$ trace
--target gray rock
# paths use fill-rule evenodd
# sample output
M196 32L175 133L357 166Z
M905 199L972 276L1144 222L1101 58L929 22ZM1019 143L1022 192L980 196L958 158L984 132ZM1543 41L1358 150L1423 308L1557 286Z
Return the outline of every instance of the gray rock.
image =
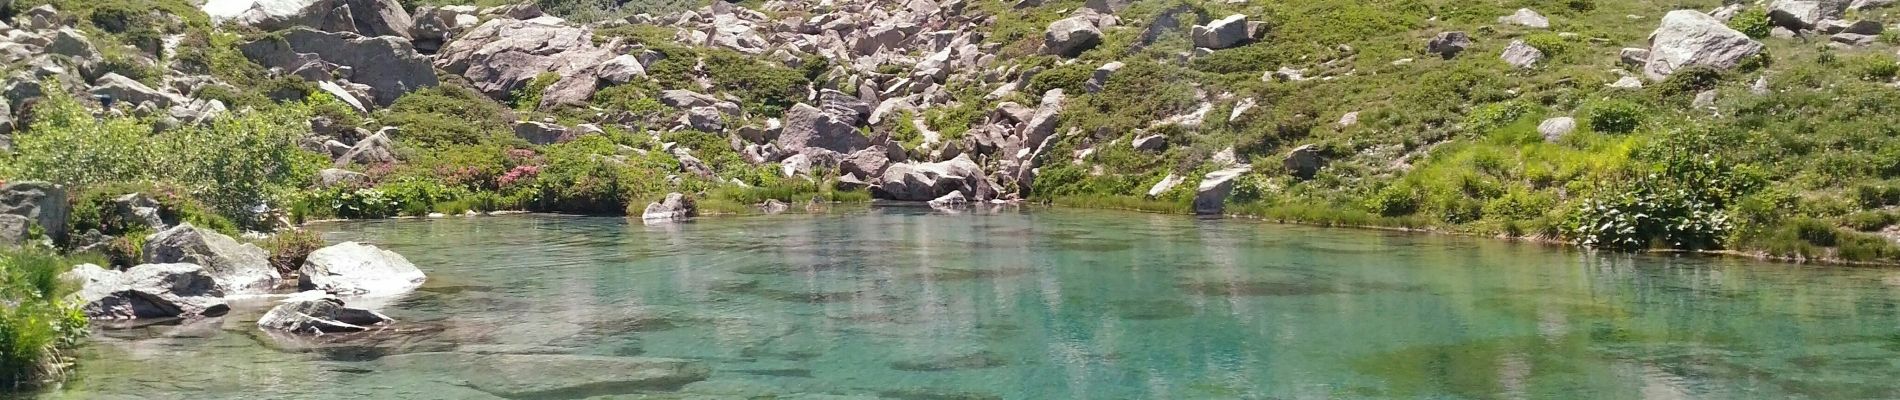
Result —
M1360 112L1356 111L1344 113L1336 123L1340 128L1350 127L1356 125L1359 121Z
M1440 33L1428 42L1427 47L1427 51L1432 54L1436 54L1445 59L1451 59L1472 45L1472 43L1468 35L1464 32L1453 31Z
M1035 149L1053 135L1060 122L1066 97L1062 89L1052 89L1042 95L1040 103L1031 117L1022 127L1020 134L1024 141L1025 148Z
M33 221L25 217L11 214L0 214L0 249L18 248L27 245Z
M1324 165L1325 161L1321 156L1319 146L1310 144L1297 147L1290 152L1283 161L1283 166L1295 177L1301 179L1312 179Z
M1714 107L1717 99L1717 91L1711 89L1698 92L1692 101L1692 107L1701 108L1709 108Z
M602 64L599 70L599 78L610 84L623 84L646 78L647 74L644 67L634 55L624 54L615 57Z
M1649 50L1644 48L1622 48L1619 53L1619 60L1623 65L1635 68L1641 68L1645 66L1649 58L1650 54Z
M761 213L771 215L781 214L789 210L790 206L785 202L775 199L767 199L767 200L758 205L757 206Z
M870 147L870 139L856 130L851 123L821 109L801 103L794 106L785 113L783 127L775 142L778 148L789 153L806 153L818 148L840 154L848 154Z
M646 207L642 214L642 219L646 221L673 221L687 219L697 215L696 205L693 200L679 193L669 193L662 201L651 203Z
M293 29L238 46L245 56L261 65L292 71L326 63L351 69L350 81L368 86L370 97L377 106L386 107L403 95L416 90L435 86L439 83L428 58L420 54L404 39L391 36L367 37L345 32L328 33L302 28Z
M339 167L351 164L371 165L386 164L397 161L394 142L391 137L395 128L386 128L359 141L336 159L335 165Z
M1235 185L1235 180L1252 170L1251 166L1242 165L1221 170L1210 173L1203 178L1197 189L1193 205L1194 213L1201 215L1218 215L1224 213L1225 201L1231 195Z
M841 172L858 176L881 176L892 163L889 150L880 145L848 154L840 163Z
M1837 44L1855 47L1870 45L1874 43L1878 40L1878 36L1849 33L1841 33L1830 36L1830 41Z
M262 329L314 335L329 333L365 331L392 323L393 319L374 311L347 307L342 300L324 293L300 294L271 309L258 320L257 325Z
M1532 68L1544 60L1544 53L1540 50L1532 46L1521 40L1514 40L1507 47L1500 56L1503 61L1512 66L1521 69Z
M279 279L277 272L268 262L268 252L254 245L240 243L228 236L209 230L195 227L188 223L182 223L177 226L148 236L144 248L144 262L153 264L186 263L203 266L205 273L215 279L220 292L229 295L264 293L275 287Z
M151 197L141 193L131 193L116 198L111 201L111 212L122 222L157 231L161 231L170 228L161 216L161 204Z
M1838 13L1830 12L1829 8L1821 1L1787 0L1774 0L1768 5L1769 11L1769 17L1772 24L1797 31L1812 29L1820 22L1825 19L1838 16Z
M1654 80L1661 80L1679 69L1690 66L1699 65L1723 69L1733 68L1747 58L1758 54L1764 49L1762 44L1727 26L1719 20L1695 10L1678 10L1668 13L1663 19L1661 25L1651 36L1650 56L1644 68L1645 75Z
M1546 142L1555 143L1575 130L1576 126L1576 122L1574 118L1570 117L1556 117L1545 120L1539 124L1538 130Z
M479 23L479 17L475 16L473 7L461 6L421 6L413 15L413 22L409 31L412 43L419 51L432 52L439 50L441 46L454 36L458 36L465 31Z
M1219 20L1213 21L1204 26L1198 25L1192 27L1190 37L1195 47L1217 50L1234 47L1245 43L1250 39L1246 15L1234 14Z
M1084 4L1084 8L1104 15L1113 15L1120 12L1130 6L1133 0L1086 0Z
M826 112L835 116L840 120L855 125L866 121L872 110L871 104L855 96L849 95L839 91L828 89L820 90L819 100L821 108Z
M1622 89L1640 89L1644 87L1644 83L1643 80L1635 77L1628 77L1626 76L1606 86L1611 88Z
M1131 143L1133 148L1138 151L1160 152L1167 148L1167 136L1159 134L1154 134L1135 138Z
M1125 64L1119 61L1114 61L1103 65L1094 70L1089 81L1085 83L1086 90L1091 93L1099 92L1104 89L1107 82L1115 72L1124 67Z
M51 41L44 49L47 53L62 55L81 60L90 60L100 56L83 32L66 26L54 32Z
M1884 31L1884 26L1878 22L1872 21L1862 20L1851 22L1830 19L1823 21L1817 26L1816 30L1823 34L1833 35L1834 34L1846 33L1866 35L1878 35Z
M1185 182L1186 177L1174 173L1170 173L1161 180L1152 185L1146 194L1148 198L1156 198Z
M1867 10L1887 7L1893 5L1897 0L1853 0L1848 7L1849 10Z
M902 163L892 165L886 169L876 185L872 185L872 193L879 198L904 201L927 201L936 199L952 192L963 192L968 199L983 201L993 198L995 190L989 183L987 176L978 165L965 154L948 161L933 163Z
M570 129L560 125L536 121L522 121L515 124L514 131L515 136L536 145L547 145L565 142L574 139L570 135Z
M691 129L703 132L719 132L724 129L723 120L723 116L719 110L714 107L707 106L705 107L695 107L688 110L680 119L681 124Z
M95 96L105 96L132 106L149 102L160 108L166 108L187 102L184 97L162 92L130 78L113 73L108 73L96 80L90 93Z
M214 21L254 27L264 31L273 31L298 27L307 27L329 32L347 32L368 36L397 36L406 40L410 38L412 19L403 6L395 0L227 0L207 2L203 8Z
M937 209L954 210L969 206L969 200L960 192L954 192L954 191L927 202L930 207Z
M69 214L67 193L63 187L45 182L21 181L19 182L8 182L0 186L0 213L21 216L38 225L48 237L58 243L67 239Z
M681 108L687 108L711 106L719 101L712 96L687 90L672 89L674 90L665 90L661 92L660 99L661 103L670 107Z
M1536 11L1526 8L1521 8L1511 15L1498 18L1498 23L1517 25L1531 28L1546 29L1550 27L1550 23L1548 19Z
M402 354L383 357L376 361L383 369L407 372L439 379L449 379L485 393L512 399L549 398L581 398L593 394L669 392L687 384L707 379L711 375L712 369L703 362L673 359L549 354L489 354L436 352Z
M328 168L318 172L316 179L317 185L322 188L343 187L350 187L362 185L367 182L368 176L364 174L343 169L333 168Z
M344 296L384 296L404 293L422 285L426 280L426 275L400 254L351 241L319 249L311 253L299 270L299 280L298 285L300 290L317 290Z
M228 312L229 308L215 279L200 265L174 263L170 264L146 264L133 267L123 272L108 270L92 264L79 265L65 275L68 279L79 282L81 289L76 295L83 311L91 319L133 319L183 317L189 318L219 316Z
M474 88L496 99L505 99L543 74L553 74L559 78L542 92L542 108L585 103L598 88L600 67L619 54L593 43L593 33L589 29L569 26L557 18L541 17L528 20L492 19L472 29L461 37L449 42L437 55L436 67L468 78Z
M1044 41L1045 53L1065 57L1074 57L1085 51L1093 48L1101 42L1102 33L1090 17L1078 15L1056 21L1050 24L1045 32Z

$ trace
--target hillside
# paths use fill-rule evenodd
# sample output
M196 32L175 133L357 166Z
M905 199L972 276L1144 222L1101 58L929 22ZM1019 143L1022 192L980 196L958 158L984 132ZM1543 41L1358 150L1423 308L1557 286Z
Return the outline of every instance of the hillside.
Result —
M1717 1L1196 1L1153 0L637 2L384 0L97 0L14 0L4 8L5 119L0 126L0 181L53 181L71 191L71 228L39 233L61 247L131 261L149 227L122 216L120 204L141 198L162 205L163 217L231 231L279 231L304 220L520 210L594 214L663 214L694 203L702 214L776 212L816 202L871 200L1039 204L1254 216L1287 222L1404 228L1570 242L1597 248L1719 250L1789 258L1888 263L1900 259L1900 180L1895 43L1887 1L1791 1L1725 5Z

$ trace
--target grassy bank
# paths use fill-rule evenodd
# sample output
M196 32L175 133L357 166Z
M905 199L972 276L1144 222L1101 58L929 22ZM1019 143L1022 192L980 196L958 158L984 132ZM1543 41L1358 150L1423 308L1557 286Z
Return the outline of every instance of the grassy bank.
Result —
M59 277L74 265L66 259L35 250L0 250L0 390L31 389L63 379L70 367L70 353L88 334L86 317L67 299L76 289L75 284Z

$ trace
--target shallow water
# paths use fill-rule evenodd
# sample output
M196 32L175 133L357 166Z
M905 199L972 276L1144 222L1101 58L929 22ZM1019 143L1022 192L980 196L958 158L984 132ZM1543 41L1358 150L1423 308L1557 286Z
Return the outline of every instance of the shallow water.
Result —
M687 359L711 369L708 379L691 383L513 395L517 398L827 398L957 399L1300 398L1900 398L1900 270L1807 267L1724 259L1596 254L1501 241L1133 214L1055 210L987 215L942 215L914 209L882 208L820 215L713 219L653 228L615 218L524 216L343 223L321 226L326 241L366 241L404 254L431 275L424 289L379 306L401 322L395 331L311 339L273 337L254 328L261 305L242 306L223 319L102 331L86 350L77 379L46 398L216 399L497 398L483 389L496 374L531 380L565 371L446 362L395 362L408 353L527 353Z

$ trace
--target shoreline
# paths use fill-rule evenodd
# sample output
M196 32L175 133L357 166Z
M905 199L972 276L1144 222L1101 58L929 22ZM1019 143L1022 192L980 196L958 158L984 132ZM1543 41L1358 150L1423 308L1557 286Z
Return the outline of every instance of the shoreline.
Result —
M1245 220L1255 222L1323 228L1334 228L1476 238L1542 245L1561 249L1591 252L1610 251L1590 248L1554 238L1535 236L1490 235L1441 229L1328 222L1317 222L1244 213L1225 213L1218 215L1197 215L1151 209L1124 207L1095 207L1055 204L1051 202L1019 202L1001 204L1026 210L1030 208L1109 211L1197 218ZM1666 248L1627 252L1634 254L1682 254L1715 257L1736 257L1768 262L1807 266L1866 268L1900 268L1900 263L1889 263L1845 260L1833 257L1821 258L1777 257L1764 252L1732 249L1714 250L1687 250ZM380 220L427 220L460 217L468 218L497 216L534 215L638 219L627 215L598 215L518 210L471 212L457 215L432 214L427 216L402 216L374 219L326 219L305 221L291 226L300 229L311 225ZM700 214L698 218L739 218L776 215L818 214L805 208L794 207L778 213L750 212L717 212ZM888 207L931 208L924 202L912 202L880 199L862 202L837 202L817 203L829 207L839 205L858 205L867 208Z

